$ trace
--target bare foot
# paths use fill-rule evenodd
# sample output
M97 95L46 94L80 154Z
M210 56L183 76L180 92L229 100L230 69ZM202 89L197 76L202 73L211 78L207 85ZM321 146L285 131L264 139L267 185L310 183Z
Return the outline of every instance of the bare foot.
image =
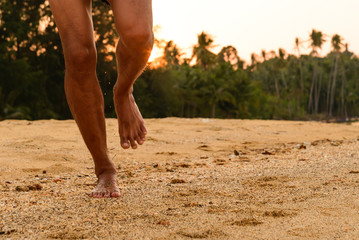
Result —
M90 196L88 197L99 198L111 198L109 197L115 198L120 197L120 193L117 184L116 173L102 173L98 178L98 182L96 187L92 192L88 194Z
M122 148L126 149L131 146L134 149L138 148L136 142L141 146L144 142L147 131L145 127L143 118L140 112L132 94L117 94L115 89L114 94L114 99L115 107L118 119L119 131L121 142Z

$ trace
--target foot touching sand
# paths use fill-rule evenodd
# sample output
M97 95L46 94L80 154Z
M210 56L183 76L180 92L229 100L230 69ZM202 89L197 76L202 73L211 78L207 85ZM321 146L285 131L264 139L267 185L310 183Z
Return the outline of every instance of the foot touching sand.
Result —
M107 198L114 197L112 198L120 197L120 193L118 188L117 183L116 173L104 173L98 176L98 182L96 187L93 191L88 194L90 197L97 198Z

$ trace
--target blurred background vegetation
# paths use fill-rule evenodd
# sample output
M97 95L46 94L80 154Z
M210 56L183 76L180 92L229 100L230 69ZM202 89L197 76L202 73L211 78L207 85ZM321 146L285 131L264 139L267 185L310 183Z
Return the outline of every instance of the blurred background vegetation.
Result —
M150 118L173 117L204 117L309 120L349 120L359 115L359 59L355 54L349 51L349 47L339 35L328 36L320 31L313 30L305 42L295 39L295 54L289 54L283 49L268 52L262 51L260 55L252 54L251 62L247 64L241 60L236 49L231 46L226 46L217 54L212 52L214 45L213 38L205 32L200 33L191 58L185 58L174 42L156 41L157 46L163 48L163 57L150 65L135 83L134 95L144 117ZM64 62L60 39L47 2L42 0L24 0L20 1L0 0L0 119L68 119L72 117L67 105L63 87L64 71ZM116 33L110 8L99 1L93 1L93 16L98 56L97 72L105 100L105 113L107 117L115 117L112 99L112 90L117 74L113 49L118 38ZM322 44L326 41L331 41L332 51L324 57L319 54ZM311 54L302 54L303 43L310 46Z

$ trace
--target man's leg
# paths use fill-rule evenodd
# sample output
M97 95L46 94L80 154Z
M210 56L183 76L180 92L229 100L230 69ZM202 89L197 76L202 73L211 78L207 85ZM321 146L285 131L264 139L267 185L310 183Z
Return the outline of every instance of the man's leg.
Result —
M89 194L92 197L116 197L120 196L116 181L116 170L107 153L106 134L104 112L104 103L102 93L96 75L96 52L93 34L93 28L91 14L91 0L50 0L50 4L60 35L63 47L66 67L65 76L65 90L69 106L87 146L90 151L95 163L95 171L98 178L98 186L93 192Z
M124 148L137 148L136 142L141 145L145 140L146 130L142 116L136 104L132 94L134 81L139 77L146 65L152 50L154 38L152 28L152 0L109 0L112 7L117 30L120 36L116 50L118 70L118 78L114 88L114 99L115 107L118 119L119 128L119 132L121 140L121 146Z

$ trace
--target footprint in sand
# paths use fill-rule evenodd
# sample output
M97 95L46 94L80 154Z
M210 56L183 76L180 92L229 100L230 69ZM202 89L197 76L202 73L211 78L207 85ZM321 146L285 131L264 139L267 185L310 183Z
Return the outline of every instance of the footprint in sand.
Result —
M242 226L256 226L262 224L263 224L263 222L253 218L247 218L239 220L233 222L231 225Z
M65 166L61 164L54 164L47 168L46 169L47 172L50 173L56 174L60 173L64 173L73 172L77 170L68 166Z

